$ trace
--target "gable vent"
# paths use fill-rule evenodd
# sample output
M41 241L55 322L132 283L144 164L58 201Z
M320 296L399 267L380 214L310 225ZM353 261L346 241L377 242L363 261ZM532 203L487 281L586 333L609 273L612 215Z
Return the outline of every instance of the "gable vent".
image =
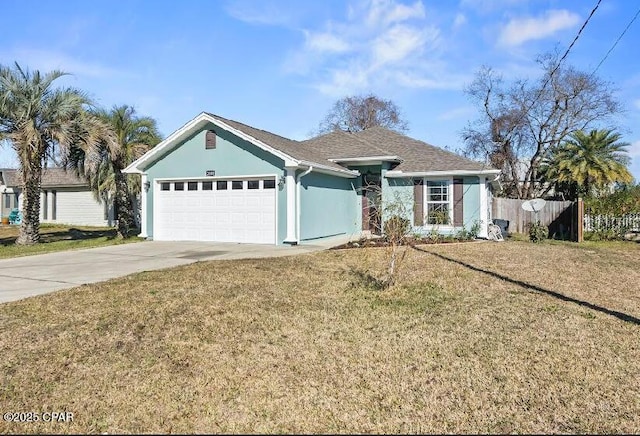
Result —
M216 147L216 134L214 130L209 130L206 132L205 143L205 149L215 149Z

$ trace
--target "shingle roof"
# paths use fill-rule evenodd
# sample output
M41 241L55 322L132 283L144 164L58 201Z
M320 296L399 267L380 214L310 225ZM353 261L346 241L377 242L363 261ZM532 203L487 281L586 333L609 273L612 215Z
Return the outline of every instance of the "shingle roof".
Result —
M242 132L247 134L256 139L296 159L309 161L337 169L342 170L346 169L342 166L326 160L325 153L321 150L317 150L313 148L305 148L300 146L300 142L286 138L270 132L252 127L236 121L227 119L218 115L208 113L208 115Z
M73 187L88 186L88 183L84 180L76 176L72 170L67 171L61 168L47 168L43 170L42 177L42 188L62 187ZM21 173L15 169L2 169L0 171L2 174L2 180L4 185L11 187L21 186L22 182Z
M375 127L355 133L336 131L303 141L296 141L213 114L209 115L250 136L287 154L294 158L317 163L339 169L346 168L329 160L381 156L399 156L403 160L393 171L412 172L445 171L480 171L493 169L482 163L475 161L445 150L422 141L417 140L382 127Z
M455 171L459 170L470 171L480 171L493 169L484 163L478 162L429 144L381 127L375 127L355 133L354 136L372 145L385 150L387 155L396 155L402 158L403 162L393 169L394 171L411 172L444 171Z

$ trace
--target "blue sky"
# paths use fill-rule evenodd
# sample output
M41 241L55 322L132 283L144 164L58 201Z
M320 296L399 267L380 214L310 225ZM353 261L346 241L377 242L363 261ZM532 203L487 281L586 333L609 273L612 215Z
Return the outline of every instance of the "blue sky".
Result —
M63 82L85 90L102 106L127 103L136 107L139 113L156 117L165 136L205 110L295 139L307 138L339 97L371 92L397 103L410 125L409 136L454 150L461 148L460 130L478 115L462 91L479 67L488 64L508 78L537 76L536 55L557 47L565 51L597 0L461 0L457 1L411 0L290 0L148 1L44 1L2 0L3 16L16 18L4 21L0 38L0 63L9 64L17 60L21 65L45 71L57 68L73 74ZM612 82L626 111L619 121L625 142L631 143L632 173L640 181L640 62L637 49L640 38L640 17L597 71L602 79ZM639 3L626 0L603 0L566 61L582 70L593 71L640 7ZM16 165L10 149L0 149L0 166Z

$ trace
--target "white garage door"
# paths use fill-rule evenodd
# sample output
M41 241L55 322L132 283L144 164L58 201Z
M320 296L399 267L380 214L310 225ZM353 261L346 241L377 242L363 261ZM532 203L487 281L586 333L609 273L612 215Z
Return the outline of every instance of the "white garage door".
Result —
M276 192L274 179L245 179L237 178L226 180L200 180L160 181L155 189L154 226L154 240L183 240L274 244L276 240Z

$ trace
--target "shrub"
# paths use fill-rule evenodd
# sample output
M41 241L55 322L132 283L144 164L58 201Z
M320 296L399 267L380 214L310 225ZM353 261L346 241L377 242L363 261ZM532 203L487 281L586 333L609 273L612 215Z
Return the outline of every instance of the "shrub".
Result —
M384 222L384 232L388 240L393 243L399 243L403 242L407 235L410 229L410 222L409 220L398 215L393 215Z
M548 227L539 221L529 224L529 238L531 242L537 243L542 241L548 238Z

